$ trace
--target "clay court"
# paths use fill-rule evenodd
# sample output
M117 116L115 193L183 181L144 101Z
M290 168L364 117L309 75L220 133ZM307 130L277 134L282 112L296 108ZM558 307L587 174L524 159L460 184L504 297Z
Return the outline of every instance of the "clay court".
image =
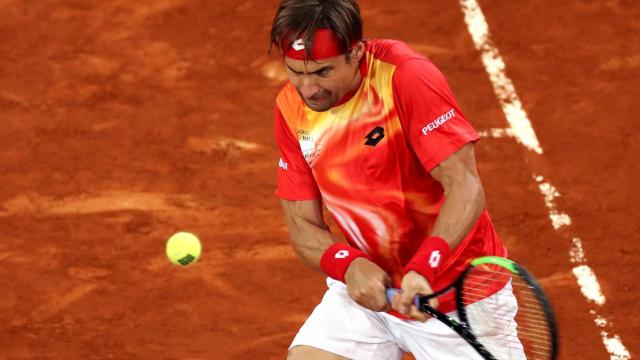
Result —
M323 276L304 267L291 250L275 191L278 156L272 133L273 99L286 79L277 54L267 56L268 32L278 1L156 0L139 2L82 0L52 1L0 0L0 279L4 287L0 299L0 359L284 359L289 341L325 291ZM640 2L631 0L585 1L480 1L490 32L544 152L539 154L524 147L506 130L509 125L468 30L459 1L361 0L366 38L398 38L431 58L446 75L465 114L485 137L475 147L492 217L513 258L539 277L557 313L562 359L627 359L639 356L640 293L638 289L640 242L640 121ZM197 233L205 251L197 264L184 268L175 267L165 258L164 245L169 235L181 230ZM593 270L606 301L585 298L574 269L581 264ZM570 216L555 229L550 214ZM557 190L551 195L540 193L547 182ZM576 255L576 238L583 252Z

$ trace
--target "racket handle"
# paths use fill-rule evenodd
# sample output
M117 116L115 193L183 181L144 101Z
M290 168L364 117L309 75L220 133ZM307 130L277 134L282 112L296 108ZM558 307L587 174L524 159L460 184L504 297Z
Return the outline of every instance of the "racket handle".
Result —
M401 290L396 288L387 288L386 291L386 296L388 300L389 303L391 303L392 299L396 296L400 294ZM420 309L420 298L419 296L415 296L414 301L415 306L419 309Z

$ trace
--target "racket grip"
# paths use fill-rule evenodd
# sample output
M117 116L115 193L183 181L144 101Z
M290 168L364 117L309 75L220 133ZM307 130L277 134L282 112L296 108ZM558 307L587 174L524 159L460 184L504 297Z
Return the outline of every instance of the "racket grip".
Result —
M401 290L396 288L387 288L386 291L386 296L388 300L389 303L391 303L392 299L396 296L400 294ZM414 301L415 306L419 309L420 309L420 298L419 296L415 296Z

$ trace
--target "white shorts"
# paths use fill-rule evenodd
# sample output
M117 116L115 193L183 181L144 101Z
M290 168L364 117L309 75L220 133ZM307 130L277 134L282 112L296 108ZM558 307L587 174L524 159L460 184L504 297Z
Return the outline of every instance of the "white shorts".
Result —
M430 319L424 323L417 321L406 321L385 313L374 312L364 308L353 301L348 294L345 284L331 279L327 279L328 289L321 302L314 310L299 331L289 348L302 345L314 347L355 360L399 360L406 351L412 353L417 360L482 359L479 354L456 333L438 320ZM506 310L515 315L517 311L517 304L509 283L501 291L477 304L495 302L499 299L501 310ZM455 311L447 315L457 318ZM515 328L515 323L507 325Z

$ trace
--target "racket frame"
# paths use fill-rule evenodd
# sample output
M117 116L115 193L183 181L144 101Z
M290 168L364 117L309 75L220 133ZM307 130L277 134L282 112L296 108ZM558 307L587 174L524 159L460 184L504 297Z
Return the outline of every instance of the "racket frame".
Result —
M419 310L437 319L457 333L466 341L486 360L497 360L479 341L473 332L469 324L464 306L463 299L462 285L467 274L476 266L487 264L494 264L502 267L521 277L529 287L533 289L540 302L549 326L551 345L551 355L550 359L556 359L558 346L557 339L557 331L556 322L551 307L545 294L541 287L531 273L518 264L512 261L501 257L493 256L486 256L477 258L471 261L470 265L456 281L453 285L427 296L419 297L417 302ZM429 300L454 289L456 290L456 308L460 321L452 318L428 305Z

